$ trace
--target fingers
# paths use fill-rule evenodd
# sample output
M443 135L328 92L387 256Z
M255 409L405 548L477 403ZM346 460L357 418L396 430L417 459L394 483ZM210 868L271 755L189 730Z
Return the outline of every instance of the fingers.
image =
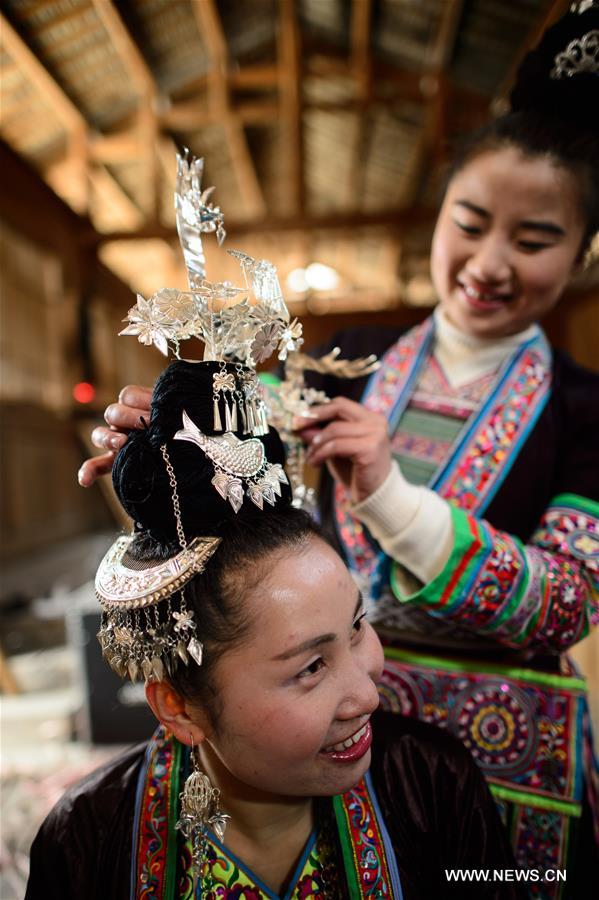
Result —
M309 413L309 417L304 420L306 429L314 425L314 424L332 420L333 419L341 419L347 421L367 419L378 414L372 412L360 404L345 397L336 397L328 403L310 407ZM299 422L299 426L298 430L304 430Z
M115 456L115 452L109 452L85 461L78 472L78 480L80 485L84 487L90 487L100 477L107 474L111 471Z
M315 435L310 445L307 455L307 462L317 465L337 454L337 449L340 445L340 442L344 442L343 446L349 446L346 442L367 440L372 447L373 455L379 445L376 434L368 426L368 422L345 422L338 421L331 423Z
M310 465L317 466L336 459L349 459L360 466L367 466L375 457L371 439L367 436L356 437L350 436L346 437L339 437L329 440L325 445L310 452L307 459Z
M91 438L92 444L100 449L119 451L127 440L127 435L102 426L98 426L92 431Z
M133 407L120 403L109 404L105 411L104 417L106 421L115 431L122 432L144 428L142 419L149 420L149 408L143 407Z
M136 385L128 385L123 388L119 394L118 401L119 404L131 407L137 409L145 410L146 414L149 413L152 394L152 389Z

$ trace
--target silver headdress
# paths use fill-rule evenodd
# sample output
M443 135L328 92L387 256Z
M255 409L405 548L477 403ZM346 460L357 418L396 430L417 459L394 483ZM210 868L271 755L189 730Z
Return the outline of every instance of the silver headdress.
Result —
M229 251L240 265L244 286L206 281L202 234L214 233L220 245L225 237L223 213L208 201L213 189L201 190L202 160L178 156L175 202L177 226L188 275L189 291L165 288L146 299L140 295L127 317L128 325L120 334L137 336L141 344L154 345L167 356L170 348L180 361L180 342L195 336L204 343L204 373L212 387L212 434L183 409L181 426L172 439L193 443L214 466L213 489L238 512L246 497L260 509L275 503L289 481L281 464L268 462L261 437L268 433L267 409L254 368L277 351L279 359L286 362L286 376L270 406L271 415L290 451L294 505L310 506L313 499L303 482L304 449L293 431L293 416L309 414L310 405L328 400L324 393L307 388L303 373L310 369L350 378L366 374L377 365L372 357L352 362L337 359L338 350L317 361L297 351L303 342L301 325L290 317L282 295L275 267L268 261L255 259L239 251ZM99 636L105 659L119 675L154 680L170 674L177 662L201 664L203 648L196 633L193 611L187 607L184 590L188 580L202 571L221 541L217 537L201 537L187 543L182 524L176 477L165 443L160 447L170 485L180 551L167 561L139 562L130 553L134 536L120 537L102 560L96 579L96 591L104 613Z
M301 326L295 320L292 324L279 284L276 268L267 260L257 260L242 252L234 250L227 251L239 262L244 284L239 287L230 282L211 282L206 280L206 262L203 250L202 234L215 233L220 246L226 235L222 211L207 201L214 188L201 190L203 160L178 156L175 201L177 228L188 274L189 291L167 288L160 289L147 300L140 295L127 317L129 324L120 334L135 335L146 345L154 344L165 356L171 347L176 357L180 358L180 342L195 336L204 343L204 360L234 361L253 367L266 360L277 349L284 355L301 344Z
M580 74L599 74L599 30L595 29L588 32L582 36L571 41L562 52L558 53L554 59L554 65L550 73L552 79L570 78Z
M193 442L214 465L213 487L238 512L246 495L261 510L265 502L274 505L288 479L281 465L267 461L264 444L257 438L269 432L265 408L254 368L277 350L281 358L301 344L301 326L290 320L273 264L232 250L240 265L244 284L240 288L229 282L215 283L206 280L202 234L214 233L220 245L225 237L223 213L208 200L213 189L201 190L203 161L185 156L177 158L177 182L175 200L177 226L188 275L190 291L162 288L147 300L138 294L136 306L129 311L123 334L136 335L141 343L155 346L168 356L169 347L180 360L180 342L195 336L204 342L204 360L212 367L213 431L223 434L205 434L185 411L175 440ZM148 680L161 679L171 672L177 660L187 664L191 658L201 666L203 647L197 637L193 611L186 606L184 587L193 576L201 572L221 541L215 537L201 537L187 543L183 529L175 474L165 443L161 449L170 483L180 551L167 561L140 562L130 555L134 535L119 538L104 557L96 576L96 591L104 613L99 636L104 656L118 675ZM235 432L249 436L240 439Z

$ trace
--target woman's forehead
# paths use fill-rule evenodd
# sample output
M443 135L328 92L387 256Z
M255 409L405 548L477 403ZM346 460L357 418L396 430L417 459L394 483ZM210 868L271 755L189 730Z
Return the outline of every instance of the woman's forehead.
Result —
M515 212L532 208L540 212L570 214L576 209L576 178L570 171L553 163L549 157L534 157L526 156L516 148L508 147L485 152L475 157L456 173L449 185L447 200L452 203L459 201L463 194L465 199L476 202L484 208L498 204Z
M270 566L266 568L263 580L245 600L252 605L252 616L254 620L253 635L267 641L285 641L292 635L307 634L317 629L336 630L340 627L346 628L346 620L351 618L359 592L345 565L335 551L319 538L312 538L300 549L280 554L274 557Z

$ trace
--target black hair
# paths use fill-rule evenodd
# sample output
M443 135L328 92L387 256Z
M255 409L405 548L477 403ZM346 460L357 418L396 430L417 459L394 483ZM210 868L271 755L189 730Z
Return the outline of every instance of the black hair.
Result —
M572 74L558 73L559 61L571 47L574 55L579 52L582 44L599 26L599 8L594 6L582 12L570 11L545 32L537 47L526 56L517 73L515 85L510 96L510 112L464 138L456 146L446 183L471 160L485 152L511 147L530 158L544 157L573 174L579 186L580 203L585 223L585 230L581 250L583 254L599 229L599 117L596 111L599 106L599 73L581 69Z
M214 671L217 660L241 641L252 624L251 607L242 601L265 579L274 554L302 552L311 538L320 534L318 526L308 514L291 506L291 489L283 484L275 506L260 510L246 497L238 513L220 496L212 484L214 466L198 447L173 437L182 426L183 409L205 434L213 433L212 377L220 364L175 361L159 377L153 392L150 421L143 430L133 433L116 458L113 470L113 484L123 507L135 521L136 537L127 552L132 561L157 561L170 558L180 550L173 507L173 493L161 448L165 444L175 474L184 534L187 541L198 536L220 536L221 542L202 573L195 576L184 588L186 605L193 610L197 636L204 646L203 662L199 669L193 662L171 666L170 682L184 697L202 704L217 727L219 707ZM272 429L261 438L269 463L284 463L284 449L276 430ZM180 609L181 597L175 594L170 600L173 611Z
M176 476L184 532L188 537L206 535L219 536L228 523L238 517L228 501L222 498L211 483L215 470L212 464L198 447L187 441L173 439L176 432L182 428L182 412L186 412L205 435L214 435L212 375L219 370L219 363L196 363L176 360L157 379L152 396L150 421L143 430L132 432L126 444L117 455L112 471L114 488L125 510L135 523L138 530L145 530L159 543L168 545L177 541L176 524L173 512L172 491L161 448L164 444ZM254 439L262 441L269 463L285 464L285 450L277 432L271 428L268 434ZM261 520L264 514L246 498L240 515L248 526ZM291 498L290 486L282 484L278 504L290 503ZM228 370L235 372L235 367L228 363ZM245 437L239 429L238 437Z

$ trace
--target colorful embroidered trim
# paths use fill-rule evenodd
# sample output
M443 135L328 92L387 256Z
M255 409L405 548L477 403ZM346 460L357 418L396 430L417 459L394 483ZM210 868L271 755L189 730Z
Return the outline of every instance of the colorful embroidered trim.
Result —
M333 797L333 803L344 861L350 900L361 900L365 898L393 898L399 900L403 897L395 862L395 858L385 826L379 811L372 783L368 775L355 787L341 796Z
M453 660L407 652L394 647L385 647L386 662L379 689L384 707L447 729L469 749L487 779L500 798L550 811L580 816L583 785L582 728L585 705L585 684L582 679L496 665L492 666L459 659Z
M520 348L505 364L487 401L462 429L448 458L435 474L429 486L455 506L481 517L502 483L549 398L551 379L551 350L543 333L539 332L538 336ZM432 344L434 324L431 318L401 338L384 356L379 370L371 377L362 400L368 408L386 415L392 436L408 403L421 367L427 360ZM335 485L335 510L337 529L351 567L372 583L371 594L376 599L384 585L384 554L352 513L349 494L341 485Z
M172 900L176 897L191 897L192 881L189 876L191 857L188 844L180 842L175 828L179 807L179 792L185 773L181 769L185 749L171 736L166 736L163 729L159 728L149 743L138 783L132 847L132 873L131 900ZM364 781L342 796L333 798L333 810L343 856L351 900L372 897L402 900L402 893L392 845L379 809L373 785L368 774ZM297 889L289 895L295 900L314 895L313 884L323 880L317 869L316 857L323 855L311 853L298 875ZM338 873L328 871L324 880L328 884L339 884ZM217 860L215 848L218 842L214 839L211 843L215 864ZM312 885L312 894L305 894L308 884ZM265 887L261 892L265 896L272 896Z
M175 827L178 811L178 793L181 746L176 740L167 738L161 726L156 732L149 744L143 766L139 777L134 828L133 832L131 900L169 900L173 897L176 872L177 842Z
M311 835L282 900L307 900L311 898L341 898L345 896L345 884L341 885L339 879L343 877L339 865L338 848L330 832L333 822L327 822L318 832ZM245 867L244 862L221 844L215 836L210 834L207 852L213 886L201 896L203 900L279 900L279 895L272 891L253 873ZM176 896L181 900L193 900L192 877L188 876L182 884L183 890ZM187 842L185 861L191 871L191 844Z
M458 445L441 470L437 472L430 486L446 499L471 512L482 515L511 468L523 444L549 399L551 380L551 350L541 331L536 338L522 347L505 365L494 390L459 440Z
M418 592L408 597L402 596L394 564L391 570L390 583L395 596L402 602L416 603L477 633L490 635L511 647L533 647L537 650L565 650L582 638L589 630L591 620L597 613L592 567L597 563L590 555L582 562L582 548L593 544L596 536L597 520L582 512L558 507L555 512L552 504L544 517L541 527L532 538L533 542L542 541L541 547L531 543L527 545L456 508L451 507L454 535L454 546L444 570ZM565 555L573 540L577 549L577 559ZM560 527L555 534L553 528L559 521Z

